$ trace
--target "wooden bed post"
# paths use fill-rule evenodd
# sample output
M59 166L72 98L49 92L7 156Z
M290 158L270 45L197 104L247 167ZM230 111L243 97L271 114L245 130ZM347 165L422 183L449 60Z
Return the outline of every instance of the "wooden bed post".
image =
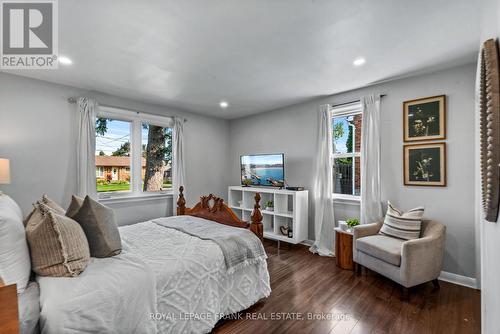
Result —
M250 230L258 236L261 241L263 241L263 226L262 221L263 217L261 212L260 209L260 205L259 203L261 199L260 193L256 193L255 197L255 201L254 210L252 214L251 219Z
M177 215L185 215L186 206L186 202L183 193L184 188L185 187L181 186L179 188L179 197L177 203Z

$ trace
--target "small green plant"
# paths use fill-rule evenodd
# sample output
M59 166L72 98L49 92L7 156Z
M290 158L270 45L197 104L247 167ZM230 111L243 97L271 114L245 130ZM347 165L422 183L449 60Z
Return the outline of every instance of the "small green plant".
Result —
M346 222L346 223L349 228L352 228L360 224L359 219L357 218L349 218Z
M248 186L252 185L252 180L247 178L242 181L242 182L244 186Z
M275 207L274 206L273 201L267 201L266 203L266 207L271 208Z

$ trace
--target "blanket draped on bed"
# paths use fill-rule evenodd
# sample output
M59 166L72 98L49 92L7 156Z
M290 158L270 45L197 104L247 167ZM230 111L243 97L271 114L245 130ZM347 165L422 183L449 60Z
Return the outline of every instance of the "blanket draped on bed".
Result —
M190 216L178 216L151 220L155 223L161 226L174 229L199 238L203 240L210 240L216 243L220 248L223 254L228 275L246 266L258 263L266 260L267 256L262 243L253 232L242 228L231 227L204 219Z

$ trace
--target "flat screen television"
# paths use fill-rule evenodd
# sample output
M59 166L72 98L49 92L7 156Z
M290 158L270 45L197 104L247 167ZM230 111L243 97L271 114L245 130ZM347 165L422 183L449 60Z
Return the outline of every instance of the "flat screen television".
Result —
M258 186L280 187L284 187L284 154L262 154L260 155L243 155L240 157L241 179L242 184L245 185L244 180L251 180L251 185Z

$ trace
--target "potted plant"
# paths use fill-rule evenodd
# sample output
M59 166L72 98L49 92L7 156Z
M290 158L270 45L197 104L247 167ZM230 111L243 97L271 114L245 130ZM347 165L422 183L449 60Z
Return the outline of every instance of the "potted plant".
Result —
M244 187L248 187L252 185L252 180L247 178L246 178L242 180L242 183Z
M273 201L267 201L265 206L265 210L269 211L273 211L274 210L274 206Z
M359 225L360 223L358 218L349 218L346 222L346 223L348 227L348 231L351 232L355 226Z

